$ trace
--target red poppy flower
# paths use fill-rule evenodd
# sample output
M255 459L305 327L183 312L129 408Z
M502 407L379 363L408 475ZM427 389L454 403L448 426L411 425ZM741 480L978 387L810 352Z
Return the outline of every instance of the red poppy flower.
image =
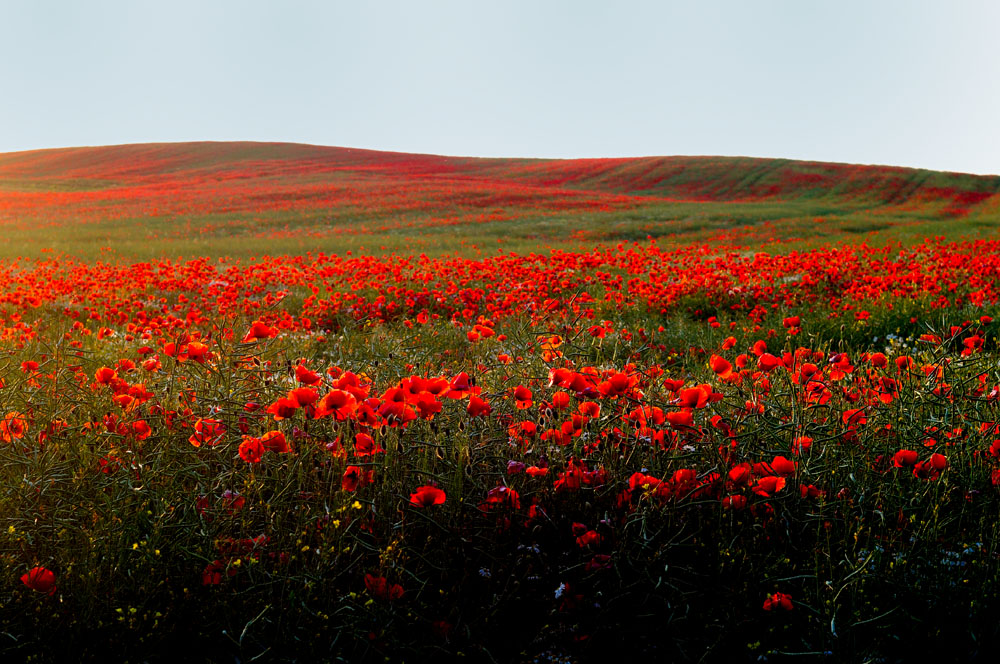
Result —
M815 486L811 484L807 485L801 484L799 488L800 490L800 495L803 499L812 498L819 498L825 496L825 492L819 489Z
M581 548L597 548L603 543L603 536L593 530L588 530L576 538L577 545Z
M292 400L296 401L300 407L307 407L319 400L319 396L317 392L310 387L300 387L289 391L287 397Z
M751 477L751 466L747 463L742 463L732 468L728 474L729 480L736 486L745 486L749 484Z
M609 378L598 385L598 389L603 396L610 397L615 397L624 394L638 383L635 379L622 372L616 372L607 377Z
M778 592L768 596L763 603L763 610L768 611L789 611L793 610L793 605L791 595L784 593Z
M384 452L385 450L376 444L371 435L364 433L357 433L355 440L355 454L360 457L366 456L370 456L375 454Z
M532 398L532 392L527 388L523 386L518 386L513 390L513 395L515 400L515 404L518 409L526 409L532 406L533 403Z
M732 366L730 362L721 356L716 355L712 355L709 362L710 368L723 380L725 380L732 376Z
M634 491L637 489L650 489L655 488L660 485L660 480L650 475L646 475L642 473L632 473L632 475L628 480L628 486L629 490Z
M684 408L701 408L708 404L708 397L711 393L711 388L703 389L706 385L690 388L684 388L678 391L678 405Z
M803 436L799 436L794 439L791 448L794 453L799 454L809 451L814 441L811 437Z
M375 599L385 601L392 601L400 599L404 593L402 586L398 584L390 584L385 577L377 577L371 574L366 574L364 579L365 585L368 591Z
M95 380L98 384L107 385L117 378L117 372L113 369L109 367L100 367L95 373Z
M359 402L363 401L368 398L370 385L366 384L362 384L361 378L352 372L348 371L342 374L334 381L333 386L335 389L345 391L349 393Z
M138 420L132 424L132 428L133 434L137 440L145 440L151 436L152 430L149 424L144 420Z
M420 417L426 420L432 420L436 414L440 413L442 409L442 403L435 398L432 394L426 393L421 393L416 401L417 410L419 411Z
M763 353L758 359L758 369L766 373L769 373L779 366L783 364L781 359L769 353Z
M759 478L753 488L754 493L764 497L768 497L781 491L786 486L786 481L784 477L776 476L771 475Z
M296 366L295 371L296 380L305 385L316 385L322 382L322 375L308 369L304 365L300 364Z
M505 486L497 486L490 490L487 494L485 501L479 506L483 509L487 510L506 506L515 510L520 509L521 505L520 497L519 493L515 490Z
M18 412L14 411L7 414L0 423L0 438L9 443L17 439L24 437L27 427L27 422L24 416Z
M130 394L119 394L114 396L112 400L125 412L129 412L134 409L135 405L136 405L135 400Z
M368 484L373 480L374 470L363 470L360 466L352 465L346 468L342 478L342 490L352 492Z
M378 409L378 415L382 417L387 425L393 427L404 427L411 421L417 418L417 414L412 407L402 401L395 401L389 400L382 403Z
M775 474L788 477L795 474L797 464L783 456L778 455L774 458L771 464L771 467Z
M244 462L251 463L256 463L261 462L265 449L259 438L244 436L243 441L239 447L239 455Z
M689 409L683 409L679 411L673 411L666 414L666 420L673 428L691 427L693 424L693 412Z
M867 416L863 409L848 409L842 415L842 420L845 425L852 428L866 424L867 420Z
M180 359L189 359L203 364L212 357L212 353L209 352L207 345L196 341L193 341L188 344L184 353L177 358Z
M472 396L467 407L467 414L471 417L479 417L489 415L491 411L491 406L487 401L478 396Z
M320 418L329 415L333 415L337 421L342 421L347 419L358 410L358 402L354 395L349 391L338 389L334 389L323 397L319 402L316 410L315 417Z
M226 576L231 577L236 574L236 568L227 568L227 566L222 560L216 560L207 565L202 572L201 578L202 580L202 585L220 585Z
M261 436L260 441L264 449L279 453L287 453L291 451L285 436L281 431L273 430L267 432Z
M934 453L928 460L914 464L913 475L921 479L930 480L934 480L938 479L942 471L948 467L948 463L947 458L940 454Z
M869 355L869 360L875 368L885 368L888 364L888 359L883 353L877 352Z
M463 398L468 395L472 388L470 376L465 372L461 372L452 379L447 397L452 399Z
M259 320L253 322L250 329L242 340L243 343L248 343L260 339L273 338L278 335L278 328L269 326L265 323Z
M189 441L194 447L199 447L203 444L210 446L214 446L221 442L227 429L219 419L197 419L194 428L194 433L189 437Z
M552 394L552 407L559 410L565 409L569 406L571 397L567 392L559 391Z
M446 493L435 486L430 485L426 485L418 488L410 497L410 504L416 507L425 507L442 504L446 501Z
M915 451L903 449L896 452L893 456L893 460L895 468L903 468L912 467L917 462L918 456L917 452Z
M266 409L266 412L273 415L276 421L293 417L296 411L300 408L300 404L296 400L286 397L282 397ZM319 410L316 411L318 415Z
M55 579L55 574L51 571L44 567L35 567L20 577L21 582L26 586L32 590L50 595L54 594L56 590Z

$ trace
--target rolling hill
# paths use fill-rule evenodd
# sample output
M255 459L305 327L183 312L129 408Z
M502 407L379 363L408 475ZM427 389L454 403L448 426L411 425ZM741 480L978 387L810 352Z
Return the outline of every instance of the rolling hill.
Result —
M295 144L199 142L54 149L0 154L0 222L7 226L6 254L19 246L87 254L104 235L125 255L154 251L215 254L225 247L240 254L271 250L296 252L314 247L332 251L357 245L359 236L379 236L379 245L395 250L410 246L453 248L456 237L474 244L487 240L514 241L519 249L542 243L607 241L677 235L702 240L727 231L772 233L777 238L797 242L817 236L816 218L823 219L820 238L842 233L881 233L889 229L949 220L947 233L989 230L1000 208L1000 176L982 176L893 167L734 157L659 157L560 160L462 158ZM226 247L214 246L219 238L226 238Z

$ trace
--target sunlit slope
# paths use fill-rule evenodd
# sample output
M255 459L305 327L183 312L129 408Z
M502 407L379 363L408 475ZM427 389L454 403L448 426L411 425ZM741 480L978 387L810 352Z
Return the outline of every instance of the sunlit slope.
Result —
M0 178L5 180L50 182L95 180L98 184L192 177L248 178L264 180L297 179L347 171L365 175L377 174L387 179L438 178L469 178L501 182L512 180L554 190L568 188L604 193L700 200L756 200L774 197L788 198L817 197L860 199L873 203L894 204L915 201L948 200L963 208L972 208L1000 192L1000 176L983 176L894 167L735 157L650 157L615 159L532 160L462 158L283 143L201 142L70 148L0 154Z
M51 179L122 179L128 181L145 178L176 177L181 174L238 174L264 178L279 175L294 176L306 173L321 173L345 169L365 171L375 169L402 175L411 175L415 171L446 173L474 160L456 158L286 143L222 142L188 142L53 149L0 154L0 177Z
M98 242L126 255L247 253L357 248L362 235L368 244L394 249L448 250L485 241L513 242L515 248L679 235L692 240L731 231L756 234L761 242L848 233L922 233L925 224L944 220L950 223L928 234L990 231L1000 209L1000 176L981 176L902 168L733 157L659 157L563 160L463 158L281 143L201 142L56 149L0 154L0 221L7 229L0 252L12 256L45 248L93 256Z
M899 204L907 202L945 202L956 208L969 209L1000 193L1000 176L982 176L896 167L733 157L697 157L682 156L621 159L589 159L558 161L540 161L509 169L526 180L545 185L652 196L660 196L684 200L751 201L772 198L790 199L823 197L831 199L859 200L872 204Z

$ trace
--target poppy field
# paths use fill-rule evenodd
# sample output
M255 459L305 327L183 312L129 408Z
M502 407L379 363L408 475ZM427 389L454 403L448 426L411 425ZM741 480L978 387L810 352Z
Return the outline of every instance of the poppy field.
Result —
M962 660L988 657L1000 647L1000 314L1000 178L874 167L725 158L545 161L466 159L235 142L77 149L0 154L0 219L8 233L0 248L0 381L0 653L12 661L95 660L166 661L178 652L207 661L415 661L570 662L643 655L659 661L904 661L933 652Z

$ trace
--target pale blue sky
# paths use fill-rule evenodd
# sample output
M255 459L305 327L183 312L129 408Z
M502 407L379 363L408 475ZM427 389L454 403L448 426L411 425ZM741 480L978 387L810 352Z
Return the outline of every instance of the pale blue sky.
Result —
M189 140L273 140L455 155L564 157L693 154L767 156L862 163L878 163L982 173L1000 173L1000 3L989 0L837 0L642 2L615 1L297 2L291 0L218 2L0 0L0 151L66 146Z

